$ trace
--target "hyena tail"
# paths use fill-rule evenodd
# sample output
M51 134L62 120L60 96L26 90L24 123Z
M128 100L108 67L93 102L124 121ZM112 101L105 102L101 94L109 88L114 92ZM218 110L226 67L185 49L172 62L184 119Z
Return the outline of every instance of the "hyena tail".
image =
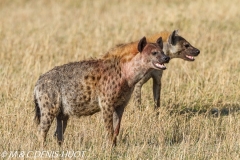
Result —
M35 115L34 120L37 125L41 124L40 123L40 121L41 115L39 105L36 97L34 94L35 111Z

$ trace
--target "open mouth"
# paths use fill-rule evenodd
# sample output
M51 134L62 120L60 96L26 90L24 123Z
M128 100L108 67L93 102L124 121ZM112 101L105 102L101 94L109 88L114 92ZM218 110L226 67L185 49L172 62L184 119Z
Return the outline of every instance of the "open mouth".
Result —
M164 63L160 64L162 63L154 62L153 64L156 68L164 70L166 69L166 65L165 67Z
M194 61L195 60L193 56L186 55L184 56L188 59L186 60Z

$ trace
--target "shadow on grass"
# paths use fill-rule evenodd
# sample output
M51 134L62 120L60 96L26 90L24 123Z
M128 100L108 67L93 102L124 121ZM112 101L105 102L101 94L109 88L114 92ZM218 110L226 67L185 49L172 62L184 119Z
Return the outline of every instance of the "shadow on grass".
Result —
M174 106L174 109L169 109L170 111L170 115L175 114L180 114L178 115L187 114L190 116L198 115L203 114L216 117L221 116L227 116L231 114L234 114L240 112L240 104L220 104L217 106L216 107L209 104L209 105L207 104L201 107L198 107L194 106L190 108L188 107L183 107L179 104L178 104Z

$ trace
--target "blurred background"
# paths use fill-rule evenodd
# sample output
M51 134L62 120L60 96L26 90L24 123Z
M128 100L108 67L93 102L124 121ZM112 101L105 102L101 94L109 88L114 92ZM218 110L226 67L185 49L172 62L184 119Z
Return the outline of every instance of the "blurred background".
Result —
M164 0L160 1L128 0L124 1L116 0L109 1L105 0L92 1L86 0L77 1L73 0L63 1L43 0L39 1L23 0L0 0L0 138L0 152L14 150L40 150L36 135L36 127L33 121L34 112L33 97L33 88L39 76L56 66L75 61L91 58L98 58L119 43L128 43L162 31L171 31L178 29L180 35L201 51L200 55L196 57L194 62L187 62L180 59L174 59L168 64L162 79L161 107L157 116L153 109L152 81L147 82L142 89L142 110L138 109L131 101L124 112L120 135L118 139L118 145L111 155L101 145L105 143L104 130L100 112L90 117L71 118L65 136L65 142L62 148L58 148L57 144L52 136L55 128L55 122L52 126L47 138L46 150L82 150L86 151L84 159L98 158L103 159L238 159L240 154L240 123L239 119L240 97L240 44L240 20L239 1L215 0L201 0L197 1L185 0Z

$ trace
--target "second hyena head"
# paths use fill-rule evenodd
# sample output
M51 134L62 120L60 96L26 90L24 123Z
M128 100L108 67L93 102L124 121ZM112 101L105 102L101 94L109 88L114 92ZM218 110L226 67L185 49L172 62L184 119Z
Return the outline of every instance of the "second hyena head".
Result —
M157 39L156 43L147 43L146 38L144 37L139 41L138 46L138 50L143 58L143 60L146 66L147 67L159 70L163 70L166 69L164 63L168 63L170 59L171 58L164 54L163 49L163 42L161 37L158 39Z
M172 58L180 58L189 61L194 61L194 58L196 55L197 57L200 52L200 50L194 47L185 39L177 34L178 31L176 30L175 29L169 37L168 40L169 47L168 48L169 52L169 56Z

